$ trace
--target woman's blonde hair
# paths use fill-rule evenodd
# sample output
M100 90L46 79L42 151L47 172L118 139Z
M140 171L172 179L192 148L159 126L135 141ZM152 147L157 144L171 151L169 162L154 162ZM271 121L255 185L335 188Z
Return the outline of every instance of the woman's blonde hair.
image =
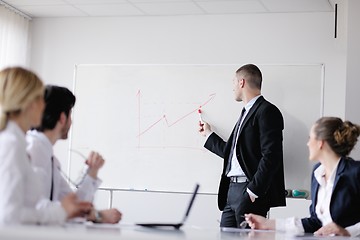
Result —
M0 73L0 131L5 128L8 120L9 115L13 113L19 113L23 110L34 100L38 97L43 95L44 89L43 83L38 76L34 73L28 70L21 67L11 67L3 69Z

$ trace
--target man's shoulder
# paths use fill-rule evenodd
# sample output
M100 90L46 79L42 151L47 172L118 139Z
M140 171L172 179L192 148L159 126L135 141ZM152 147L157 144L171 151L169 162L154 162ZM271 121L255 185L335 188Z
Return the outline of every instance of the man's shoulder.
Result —
M278 107L274 104L266 99L265 99L262 95L257 101L259 105L259 107L266 108L274 108L278 109Z
M262 97L258 99L257 104L257 112L260 113L264 113L266 114L267 112L272 115L276 113L282 116L282 114L279 108L274 104L267 100L263 97Z
M32 130L33 131L28 131L26 135L27 145L27 152L31 159L31 162L33 166L39 165L40 166L49 161L46 159L50 159L53 153L52 152L52 146L50 142L45 135L41 132L36 131Z
M26 139L29 143L29 141L33 142L40 141L40 139L39 139L42 133L37 131L38 130L30 130L26 132Z
M43 148L48 145L52 146L51 145L50 141L43 132L40 132L35 130L31 130L26 133L26 140L29 148L30 147L41 147Z

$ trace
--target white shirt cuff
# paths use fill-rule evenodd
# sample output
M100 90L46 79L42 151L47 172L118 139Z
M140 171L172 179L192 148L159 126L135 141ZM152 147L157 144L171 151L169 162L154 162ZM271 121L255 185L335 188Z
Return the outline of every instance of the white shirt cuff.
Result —
M248 187L246 191L247 191L247 192L251 197L258 198L258 196L252 192Z
M359 223L345 228L349 233L351 237L355 237L360 236L360 225Z
M89 181L90 182L91 182L94 187L97 188L101 185L102 181L101 179L97 178L95 179L88 174L86 174L85 178L84 177L84 182ZM86 178L90 179L88 180L85 181L85 179Z
M63 207L62 207L60 203L59 204L60 206L57 215L59 216L60 222L61 223L66 221L67 217L67 213Z
M275 229L280 231L296 233L304 233L304 229L302 223L301 224L301 219L292 217L293 218L280 219L276 219L275 222Z
M205 143L207 141L210 136L213 132L214 131L209 131L205 132L206 136L205 137Z

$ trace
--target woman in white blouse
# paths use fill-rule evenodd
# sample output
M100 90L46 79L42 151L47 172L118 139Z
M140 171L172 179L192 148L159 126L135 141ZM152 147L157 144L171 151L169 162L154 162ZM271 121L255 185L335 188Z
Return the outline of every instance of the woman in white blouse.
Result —
M63 198L62 202L57 204L49 202L41 194L40 185L41 183L31 167L29 158L26 152L26 146L25 133L32 127L38 126L40 123L44 106L44 102L43 98L44 88L42 81L32 72L20 67L5 68L0 73L0 197L0 225L27 224L58 224L63 223L66 219L82 215L90 211L91 207L91 203L83 202L78 202L75 195L71 194Z
M256 229L280 230L294 232L306 232L318 234L335 234L351 236L356 236L360 234L359 227L356 223L360 222L360 162L347 157L355 146L360 133L360 126L347 121L343 121L339 118L333 117L323 117L316 122L311 129L309 139L307 145L309 149L309 160L314 161L320 161L314 167L311 184L311 193L312 203L310 207L310 217L301 219L296 218L280 219L269 219L253 214L246 214L245 217L250 227ZM342 229L342 232L328 231L322 230L324 225L328 228L335 226Z

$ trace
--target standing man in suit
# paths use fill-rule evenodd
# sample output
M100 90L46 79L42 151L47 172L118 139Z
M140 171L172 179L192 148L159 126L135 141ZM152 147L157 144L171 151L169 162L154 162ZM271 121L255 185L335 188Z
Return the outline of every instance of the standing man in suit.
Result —
M282 206L286 206L285 197L284 175L283 164L283 144L282 146L284 124L282 115L278 108L266 100L261 94L262 74L259 68L252 64L248 64L241 67L237 70L233 81L235 100L239 102L243 100L244 106L241 115L232 132L227 142L214 132L213 133L208 123L200 123L199 133L206 137L205 148L216 154L224 159L223 168L218 194L218 206L222 213L220 227L239 227L244 220L244 214L254 212L259 215L266 216L271 207Z

